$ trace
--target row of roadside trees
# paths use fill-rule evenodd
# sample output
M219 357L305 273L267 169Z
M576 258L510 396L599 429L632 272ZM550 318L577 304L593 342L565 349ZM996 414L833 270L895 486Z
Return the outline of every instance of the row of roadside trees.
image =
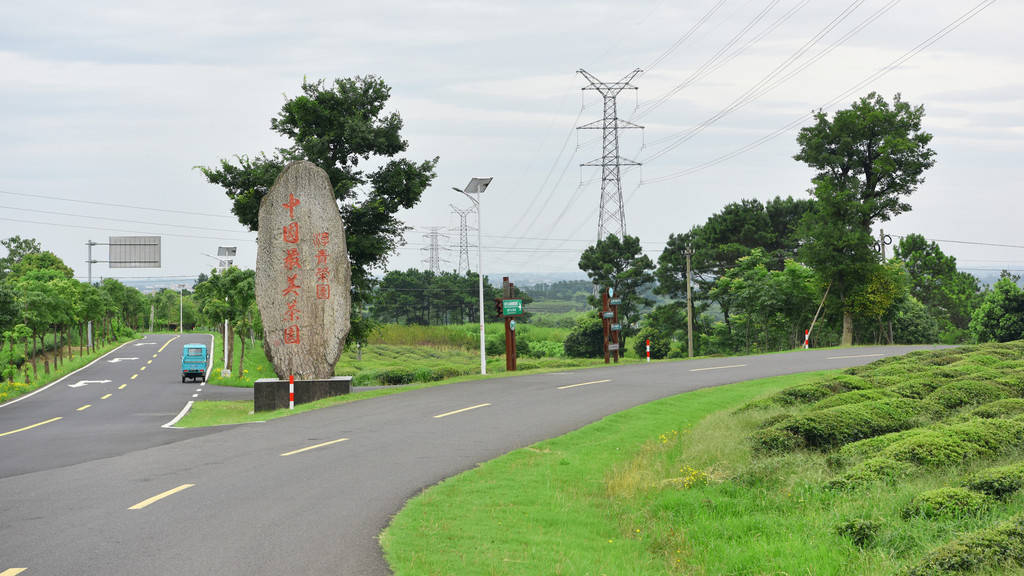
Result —
M745 200L731 204L688 232L671 236L656 265L642 254L638 238L609 236L584 252L579 265L602 290L614 286L631 321L649 302L637 296L644 286L655 285L654 292L674 300L645 314L641 339L652 336L661 341L686 339L687 259L692 273L695 334L694 345L700 355L790 349L803 343L806 329L815 345L851 345L858 342L963 342L1022 338L1024 319L1006 319L1005 313L1014 311L1019 292L1014 278L1006 275L990 290L983 290L974 276L957 270L956 261L920 235L902 237L892 258L883 257L886 238L875 238L873 227L911 209L906 199L923 181L923 173L935 163L930 134L922 130L923 106L912 107L897 94L892 103L873 93L831 117L819 111L814 124L799 131L800 152L794 157L816 170L808 199Z
M38 241L15 236L0 241L8 253L0 261L0 377L10 381L17 377L27 382L38 380L40 368L45 375L50 373L52 363L58 367L70 356L87 354L90 346L114 342L144 330L175 330L200 326L209 329L219 329L227 319L230 334L231 329L255 336L261 327L254 302L253 272L232 268L209 276L201 274L193 291L164 288L149 295L116 279L108 278L92 284L74 279L74 271L52 252L43 250ZM91 340L88 333L90 325L93 332Z

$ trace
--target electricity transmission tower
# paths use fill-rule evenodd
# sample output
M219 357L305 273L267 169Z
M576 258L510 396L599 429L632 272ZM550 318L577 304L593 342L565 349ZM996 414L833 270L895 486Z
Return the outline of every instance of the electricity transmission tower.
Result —
M460 218L459 239L459 259L457 271L459 275L469 271L470 267L469 262L469 250L468 233L467 216L475 211L474 208L461 209L451 204L449 205Z
M616 111L616 97L624 89L638 89L629 83L642 70L636 69L618 82L610 83L601 82L595 77L581 68L579 71L591 84L582 90L596 90L603 97L604 107L604 119L578 127L581 129L595 129L600 128L602 132L603 154L600 159L582 164L582 166L600 166L602 170L601 193L597 239L602 241L608 234L615 233L622 239L626 234L626 226L620 174L620 166L640 166L638 162L622 158L619 154L619 144L618 129L623 128L643 128L643 127L618 118Z
M439 232L445 227L427 227L428 233L424 234L424 238L428 240L428 246L420 249L428 252L428 257L422 261L428 264L428 269L436 274L440 274L440 263L442 260L440 257L440 247L439 240L443 235Z

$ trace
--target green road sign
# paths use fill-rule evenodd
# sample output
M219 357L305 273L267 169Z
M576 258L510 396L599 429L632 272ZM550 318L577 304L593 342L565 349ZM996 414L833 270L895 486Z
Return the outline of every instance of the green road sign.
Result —
M502 302L502 316L514 316L523 314L523 303L521 299L504 299Z

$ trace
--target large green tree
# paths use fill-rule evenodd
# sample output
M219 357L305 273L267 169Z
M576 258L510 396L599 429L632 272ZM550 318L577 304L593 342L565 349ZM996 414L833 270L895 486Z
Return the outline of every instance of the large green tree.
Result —
M740 259L748 256L757 248L767 256L764 265L770 270L781 270L785 268L785 262L796 257L800 241L797 231L801 219L813 206L814 200L777 197L765 203L755 199L747 199L728 204L719 212L710 216L704 224L695 226L685 234L670 236L665 248L658 260L656 294L686 300L686 254L688 246L692 251L691 261L692 279L696 287L693 291L695 316L713 302L718 304L724 318L726 331L731 330L731 303L728 292L713 292L716 281L737 265Z
M653 272L655 268L653 261L643 253L638 237L626 235L620 240L616 235L611 234L584 250L579 261L579 267L602 292L607 292L607 288L613 288L616 297L621 298L622 302L618 309L621 322L625 328L636 323L643 308L651 306L654 302L643 295L644 290L654 283L655 279ZM599 309L602 303L597 297L592 296L588 299L593 307Z
M1024 292L1019 285L1020 277L1004 271L991 290L986 292L982 303L974 312L970 327L978 342L1006 342L1024 338Z
M922 235L908 234L895 247L895 257L903 261L910 278L910 292L939 324L939 328L949 343L960 343L967 332L972 313L980 301L980 287L977 278L969 273L958 271L955 257L944 254L936 243L927 241Z
M804 216L801 230L806 241L801 250L801 258L831 283L831 292L839 298L843 314L843 345L851 345L853 341L853 311L849 297L878 273L878 257L873 248L872 225L912 209L906 200L923 181L923 173L934 164L934 151L928 146L933 136L922 130L923 106L912 107L897 94L891 104L873 92L832 116L820 111L815 116L815 123L800 130L797 139L801 151L793 157L816 170L811 193L817 201L813 211Z
M290 146L280 148L270 157L262 153L256 157L236 156L237 165L223 158L218 167L199 167L210 182L221 186L234 203L232 210L242 224L253 230L258 230L258 211L260 202L286 164L298 160L308 160L327 172L345 224L347 245L352 268L353 308L360 309L368 303L373 287L372 271L383 269L390 254L402 244L406 226L395 216L399 210L412 208L435 177L436 158L417 163L398 156L408 148L408 142L401 137L403 122L398 112L385 112L391 88L376 76L335 79L329 86L324 80L302 82L302 95L287 100L277 117L271 119L271 129L291 141ZM368 328L354 315L350 341L359 341Z

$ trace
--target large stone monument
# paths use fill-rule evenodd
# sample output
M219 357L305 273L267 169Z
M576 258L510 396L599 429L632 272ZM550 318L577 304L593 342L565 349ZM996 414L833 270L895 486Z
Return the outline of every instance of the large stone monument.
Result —
M331 378L350 328L351 293L351 274L342 219L326 172L308 161L297 161L286 166L261 202L259 213L258 247L255 280L256 298L264 326L264 349L279 378L311 381Z

